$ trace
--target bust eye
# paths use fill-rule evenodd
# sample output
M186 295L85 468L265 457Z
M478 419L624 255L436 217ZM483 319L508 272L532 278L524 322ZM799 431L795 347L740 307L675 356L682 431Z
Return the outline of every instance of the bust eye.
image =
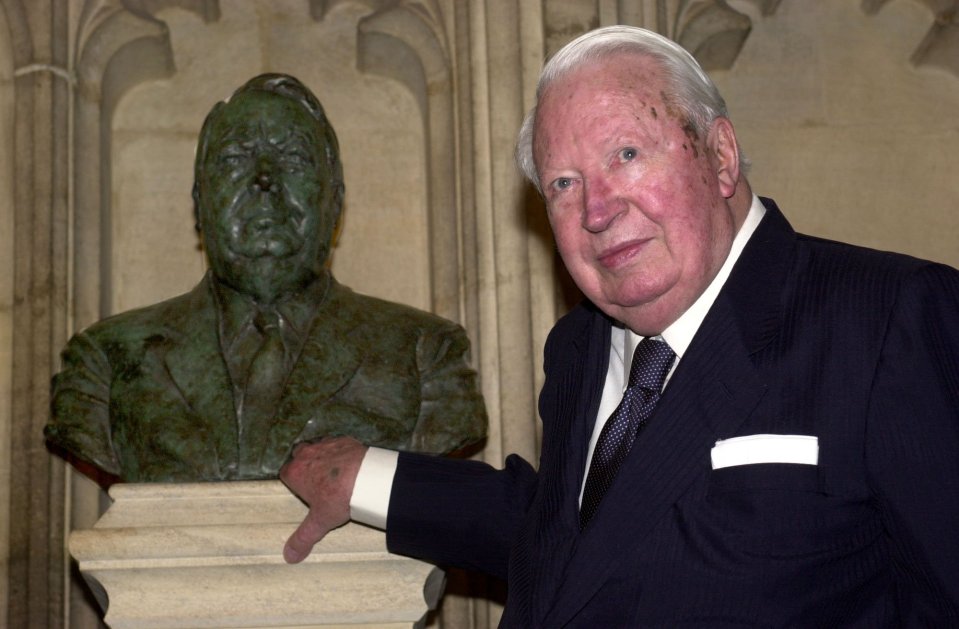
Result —
M282 158L283 164L292 170L306 168L312 165L312 159L305 153L298 151L292 151L284 154Z
M243 163L248 157L247 153L240 149L229 149L222 151L218 159L220 163L228 167L235 167Z
M620 150L619 155L620 160L624 162L631 161L635 159L638 155L638 150L632 147L627 147Z

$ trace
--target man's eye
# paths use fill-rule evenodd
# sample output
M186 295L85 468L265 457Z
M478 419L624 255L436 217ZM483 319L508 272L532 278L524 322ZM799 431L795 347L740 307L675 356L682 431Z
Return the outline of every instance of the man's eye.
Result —
M620 151L619 156L621 161L631 161L637 157L638 153L637 149L630 147L626 147Z
M572 179L563 177L557 179L552 182L552 186L554 190L561 191L569 188L572 184Z

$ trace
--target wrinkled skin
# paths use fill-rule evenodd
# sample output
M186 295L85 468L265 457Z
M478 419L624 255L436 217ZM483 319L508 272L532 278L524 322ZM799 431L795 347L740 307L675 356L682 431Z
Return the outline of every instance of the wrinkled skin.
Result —
M314 444L301 444L295 447L291 459L280 471L280 478L290 490L304 500L310 508L307 516L286 542L283 553L285 560L289 563L298 563L309 555L314 545L330 531L348 522L350 518L349 505L357 475L367 448L354 439L347 437L325 439Z
M575 283L599 308L640 335L656 335L680 316L706 288L726 259L735 234L747 215L751 197L745 180L740 180L735 135L730 121L718 117L705 138L699 137L676 108L664 100L665 85L653 60L632 54L622 54L580 67L547 88L539 103L534 134L534 157L547 204L549 218L560 254Z

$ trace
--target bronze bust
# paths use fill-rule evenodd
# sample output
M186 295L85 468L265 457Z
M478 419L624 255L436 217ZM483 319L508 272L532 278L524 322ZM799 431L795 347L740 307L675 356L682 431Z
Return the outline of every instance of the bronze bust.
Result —
M211 268L193 291L160 303L109 317L74 335L63 352L61 370L53 380L52 419L44 431L51 447L101 482L204 481L274 478L295 443L330 435L350 435L371 445L441 454L471 446L486 436L486 413L468 358L469 343L461 327L434 315L353 292L335 281L328 268L332 240L342 206L344 187L336 135L316 97L294 77L266 73L247 82L226 102L217 103L204 121L196 154L194 196L197 223Z

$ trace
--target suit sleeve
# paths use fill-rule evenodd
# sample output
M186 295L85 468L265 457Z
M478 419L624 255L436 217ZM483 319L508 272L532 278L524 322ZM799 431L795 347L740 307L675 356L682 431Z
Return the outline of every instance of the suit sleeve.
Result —
M867 468L895 560L894 564L902 626L959 626L959 442L959 273L947 267L931 264L919 270L903 286L889 322L874 381L866 437Z
M487 418L483 399L478 390L475 371L469 365L469 342L463 329L454 324L445 324L423 332L418 340L416 348L416 360L420 378L420 409L410 448L416 452L445 453L457 450L477 442L486 436Z
M391 552L419 558L441 565L479 571L506 580L510 550L528 509L536 486L536 473L528 462L516 455L509 455L504 469L499 470L478 461L447 459L409 453L400 453L396 475L393 482L387 522L387 546Z
M56 448L63 450L68 459L75 457L81 462L89 463L109 474L120 475L120 466L112 445L109 408L111 368L103 352L88 335L81 333L72 338L63 352L61 370L53 379L52 404L52 418L44 431L47 440Z

